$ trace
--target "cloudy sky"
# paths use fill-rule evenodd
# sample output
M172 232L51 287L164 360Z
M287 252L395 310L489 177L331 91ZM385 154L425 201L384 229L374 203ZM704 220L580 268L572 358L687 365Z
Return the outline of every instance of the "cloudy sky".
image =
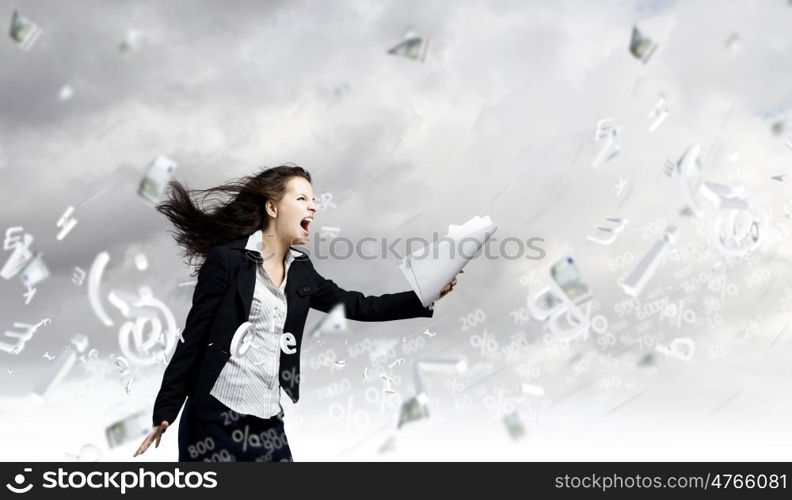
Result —
M111 257L101 281L102 293L150 287L182 325L193 289L178 284L191 279L164 219L135 193L151 159L161 153L179 164L175 177L193 188L205 188L290 161L312 172L315 193L331 195L335 207L320 213L315 225L338 227L348 239L430 237L477 215L492 217L499 238L543 238L544 259L482 259L469 263L454 292L436 304L435 318L376 324L350 323L349 331L320 343L305 340L306 396L286 413L296 459L545 458L702 458L706 440L740 440L720 458L778 458L790 450L789 401L791 336L784 330L789 312L788 180L770 178L787 172L792 152L770 126L791 114L789 59L791 8L785 1L499 1L288 1L82 1L78 3L0 0L0 23L9 26L15 9L43 30L27 52L6 35L0 46L0 171L4 204L0 217L2 232L22 225L51 272L27 305L19 278L0 282L0 330L49 318L17 356L0 351L0 396L6 399L3 420L28 422L31 434L59 414L64 428L31 446L4 447L8 456L60 460L86 443L96 443L107 457L125 457L130 447L108 450L102 431L111 421L108 400L124 411L150 412L163 367L142 373L128 396L112 371L101 371L119 352L117 310L113 327L104 326L90 308L87 286L72 283L75 266L88 271L100 251ZM767 214L762 247L745 259L724 259L704 233L721 214L709 204L702 220L682 213L686 203L679 178L664 175L664 166L698 143L704 179L745 189ZM570 254L593 292L595 308L613 325L624 319L611 346L597 334L561 349L546 340L541 322L514 323L530 288L550 279L549 266ZM411 361L420 357L465 357L472 368L453 383L445 375L428 375L436 405L431 418L395 433L399 402L376 406L364 396L377 383L361 379L370 360L349 357L349 346L364 339L393 343L403 363L390 369L400 400L412 395ZM660 315L649 324L621 306L628 297L617 284L661 235L666 225L677 225L679 254L663 263L640 300L689 301L695 322ZM315 261L319 272L345 288L376 294L410 289L394 256L376 260L351 259ZM75 333L85 334L98 354L93 372L77 366L44 407L32 407L26 395L55 362L41 356L60 354ZM522 382L543 386L544 400L514 401L529 435L510 441L502 420L503 399L518 398ZM529 345L514 364L487 356L471 344L486 331L504 347L518 330ZM636 365L654 346L684 335L697 341L690 363L656 355L649 370ZM591 164L603 142L594 141L598 121L608 118L617 126L620 155L596 169ZM424 63L385 53L411 32L431 39ZM603 247L587 240L608 215L630 219L614 244ZM634 25L659 46L646 63L627 50ZM86 415L61 411L72 397L83 397L97 430L67 435ZM349 364L342 370L310 369L312 358L330 349ZM721 261L735 292L721 294L706 274ZM59 242L57 221L70 205L78 224ZM670 113L654 132L648 116L661 97ZM171 461L176 455L175 432L165 448L148 456ZM325 398L321 391L345 380L350 390ZM405 352L403 338L424 340L419 352ZM138 33L134 50L118 49L130 32ZM687 429L671 449L666 438L682 425ZM467 329L466 319L476 313L486 319ZM380 454L378 447L392 437L395 449ZM138 254L147 256L147 270L134 266ZM306 331L324 317L312 310ZM457 444L475 428L470 447ZM427 326L438 334L421 338Z

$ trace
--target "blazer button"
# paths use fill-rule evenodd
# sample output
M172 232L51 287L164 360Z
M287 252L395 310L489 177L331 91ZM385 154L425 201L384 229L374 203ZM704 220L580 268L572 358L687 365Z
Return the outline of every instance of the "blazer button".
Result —
M308 286L303 286L302 291L304 292L308 292L310 289L310 287Z

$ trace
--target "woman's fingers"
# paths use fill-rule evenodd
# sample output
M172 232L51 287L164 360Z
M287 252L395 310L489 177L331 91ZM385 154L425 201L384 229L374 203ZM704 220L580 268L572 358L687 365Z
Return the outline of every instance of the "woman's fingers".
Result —
M143 442L133 456L137 456L144 453L147 449L150 443L151 436L147 436L144 440Z
M453 288L457 283L457 279L455 276L450 282L441 289L440 295L441 299L443 297L451 291L453 290ZM463 269L460 273L464 272Z
M151 443L156 441L155 447L158 447L163 433L169 425L167 421L163 421L159 426L152 428L152 430L149 434L145 439L133 456L137 456L144 453L149 448Z
M163 433L165 432L169 425L167 421L163 421L157 429L156 434L156 443L155 448L158 448Z

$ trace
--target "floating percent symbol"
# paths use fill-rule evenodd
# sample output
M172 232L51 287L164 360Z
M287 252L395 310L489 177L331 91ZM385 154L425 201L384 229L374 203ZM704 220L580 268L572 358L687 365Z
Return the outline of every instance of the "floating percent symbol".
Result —
M563 291L554 278L528 294L526 304L532 316L538 320L546 323L548 328L555 339L564 342L570 341L578 337L588 335L591 309L591 301L586 301L585 312ZM540 302L553 303L552 307L545 307L539 304ZM561 323L566 323L569 327L565 329ZM576 299L580 301L584 295Z
M329 208L336 208L336 206L333 202L333 197L332 193L326 192L320 194L318 198L317 197L315 201L318 211L325 211Z
M454 400L455 408L459 411L466 411L471 410L473 406L473 402L472 398L469 394L465 394L462 398Z
M358 427L366 427L369 423L369 414L364 410L360 409L354 410L353 404L354 402L354 396L350 396L347 400L346 407L340 403L333 403L329 408L329 419L336 422L341 421L345 421L347 429L351 425Z
M464 385L458 377L452 377L445 380L443 385L450 389L452 394L460 393L464 390Z
M284 382L288 382L290 386L293 385L292 382L299 383L300 381L300 377L297 373L297 368L293 366L290 370L282 371L282 375Z
M247 451L248 446L260 448L263 445L259 436L255 434L250 434L249 425L245 425L244 430L240 429L235 429L232 433L232 439L233 441L242 445L243 451Z
M692 359L696 349L695 341L689 337L679 337L674 339L673 339L669 346L658 344L655 347L655 351L659 352L667 356L688 362Z
M541 374L541 370L538 366L522 363L518 365L517 370L518 374L522 375L530 379L534 378L538 378Z
M672 303L667 305L662 314L667 318L672 320L671 324L677 328L681 328L683 322L687 324L695 324L696 320L696 312L688 308L684 301L680 300L677 304Z
M417 402L422 405L428 404L428 398L421 373L422 372L444 373L448 374L461 373L467 370L467 361L463 358L422 358L413 362L413 376L416 394Z
M396 410L401 404L401 398L393 391L389 391L379 390L375 387L369 387L364 391L364 396L367 402L376 406L379 411L379 415L383 414L386 408L390 410ZM396 395L396 397L386 397L386 395Z
M498 349L498 341L485 329L481 335L475 335L471 336L470 341L471 346L480 350L482 356L495 353Z
M746 208L742 210L727 209L725 214L718 218L714 224L713 233L713 241L717 250L724 255L740 257L753 252L761 246L765 239L767 232L768 217L764 209L751 199L746 199Z
M737 285L728 280L727 276L723 275L715 278L708 283L708 288L712 291L718 293L719 291L721 300L725 300L726 296L733 297L740 291Z
M496 413L501 415L510 413L515 410L513 403L505 400L505 390L501 387L496 387L493 394L486 396L483 401L486 408L492 410Z
M605 348L609 346L614 346L616 343L616 339L615 335L611 332L607 331L606 333L599 334L596 342L598 346Z

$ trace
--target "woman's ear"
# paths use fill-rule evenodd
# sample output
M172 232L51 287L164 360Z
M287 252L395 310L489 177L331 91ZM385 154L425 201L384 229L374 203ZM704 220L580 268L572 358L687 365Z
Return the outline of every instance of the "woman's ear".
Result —
M267 200L265 203L265 209L268 215L273 218L277 217L277 209L276 209L274 204L271 200Z

